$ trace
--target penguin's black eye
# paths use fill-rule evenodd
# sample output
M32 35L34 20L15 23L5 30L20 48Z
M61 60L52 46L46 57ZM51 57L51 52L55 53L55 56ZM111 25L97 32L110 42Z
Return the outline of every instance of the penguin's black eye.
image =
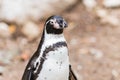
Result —
M50 21L50 24L53 25L53 21Z

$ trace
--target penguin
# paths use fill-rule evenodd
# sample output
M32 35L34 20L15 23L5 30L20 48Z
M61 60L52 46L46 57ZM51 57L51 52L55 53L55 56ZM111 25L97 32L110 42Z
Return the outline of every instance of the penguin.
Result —
M56 15L53 15L48 18L45 23L42 35L40 42L36 51L31 58L27 65L22 77L22 80L77 80L77 79L72 70L69 60L68 49L66 41L63 34L63 30L68 26L67 22L60 16Z

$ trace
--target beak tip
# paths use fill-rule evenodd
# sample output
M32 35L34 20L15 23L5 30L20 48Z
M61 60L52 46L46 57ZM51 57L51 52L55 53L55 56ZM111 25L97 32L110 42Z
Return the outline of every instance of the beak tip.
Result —
M64 26L65 28L69 26L68 25L67 23L64 23Z

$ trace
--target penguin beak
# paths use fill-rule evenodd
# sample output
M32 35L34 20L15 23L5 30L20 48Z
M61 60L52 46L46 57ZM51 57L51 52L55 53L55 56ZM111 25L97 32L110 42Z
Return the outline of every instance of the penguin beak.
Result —
M68 25L66 21L63 22L63 26L64 28L68 27Z
M59 25L61 29L68 27L68 25L66 21L64 20L58 20L57 22Z

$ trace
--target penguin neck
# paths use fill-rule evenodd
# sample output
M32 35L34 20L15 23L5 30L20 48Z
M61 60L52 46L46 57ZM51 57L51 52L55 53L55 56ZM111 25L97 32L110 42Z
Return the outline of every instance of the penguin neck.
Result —
M61 39L61 41L65 40L64 37L63 33L59 34L49 33L47 33L45 29L44 39L45 41L49 41L53 40L60 41Z
M39 53L41 50L43 45L46 46L50 46L58 42L66 42L65 38L64 37L63 33L59 34L53 34L47 33L45 29L44 28L43 32L40 43L37 50ZM37 57L39 55L38 53Z

